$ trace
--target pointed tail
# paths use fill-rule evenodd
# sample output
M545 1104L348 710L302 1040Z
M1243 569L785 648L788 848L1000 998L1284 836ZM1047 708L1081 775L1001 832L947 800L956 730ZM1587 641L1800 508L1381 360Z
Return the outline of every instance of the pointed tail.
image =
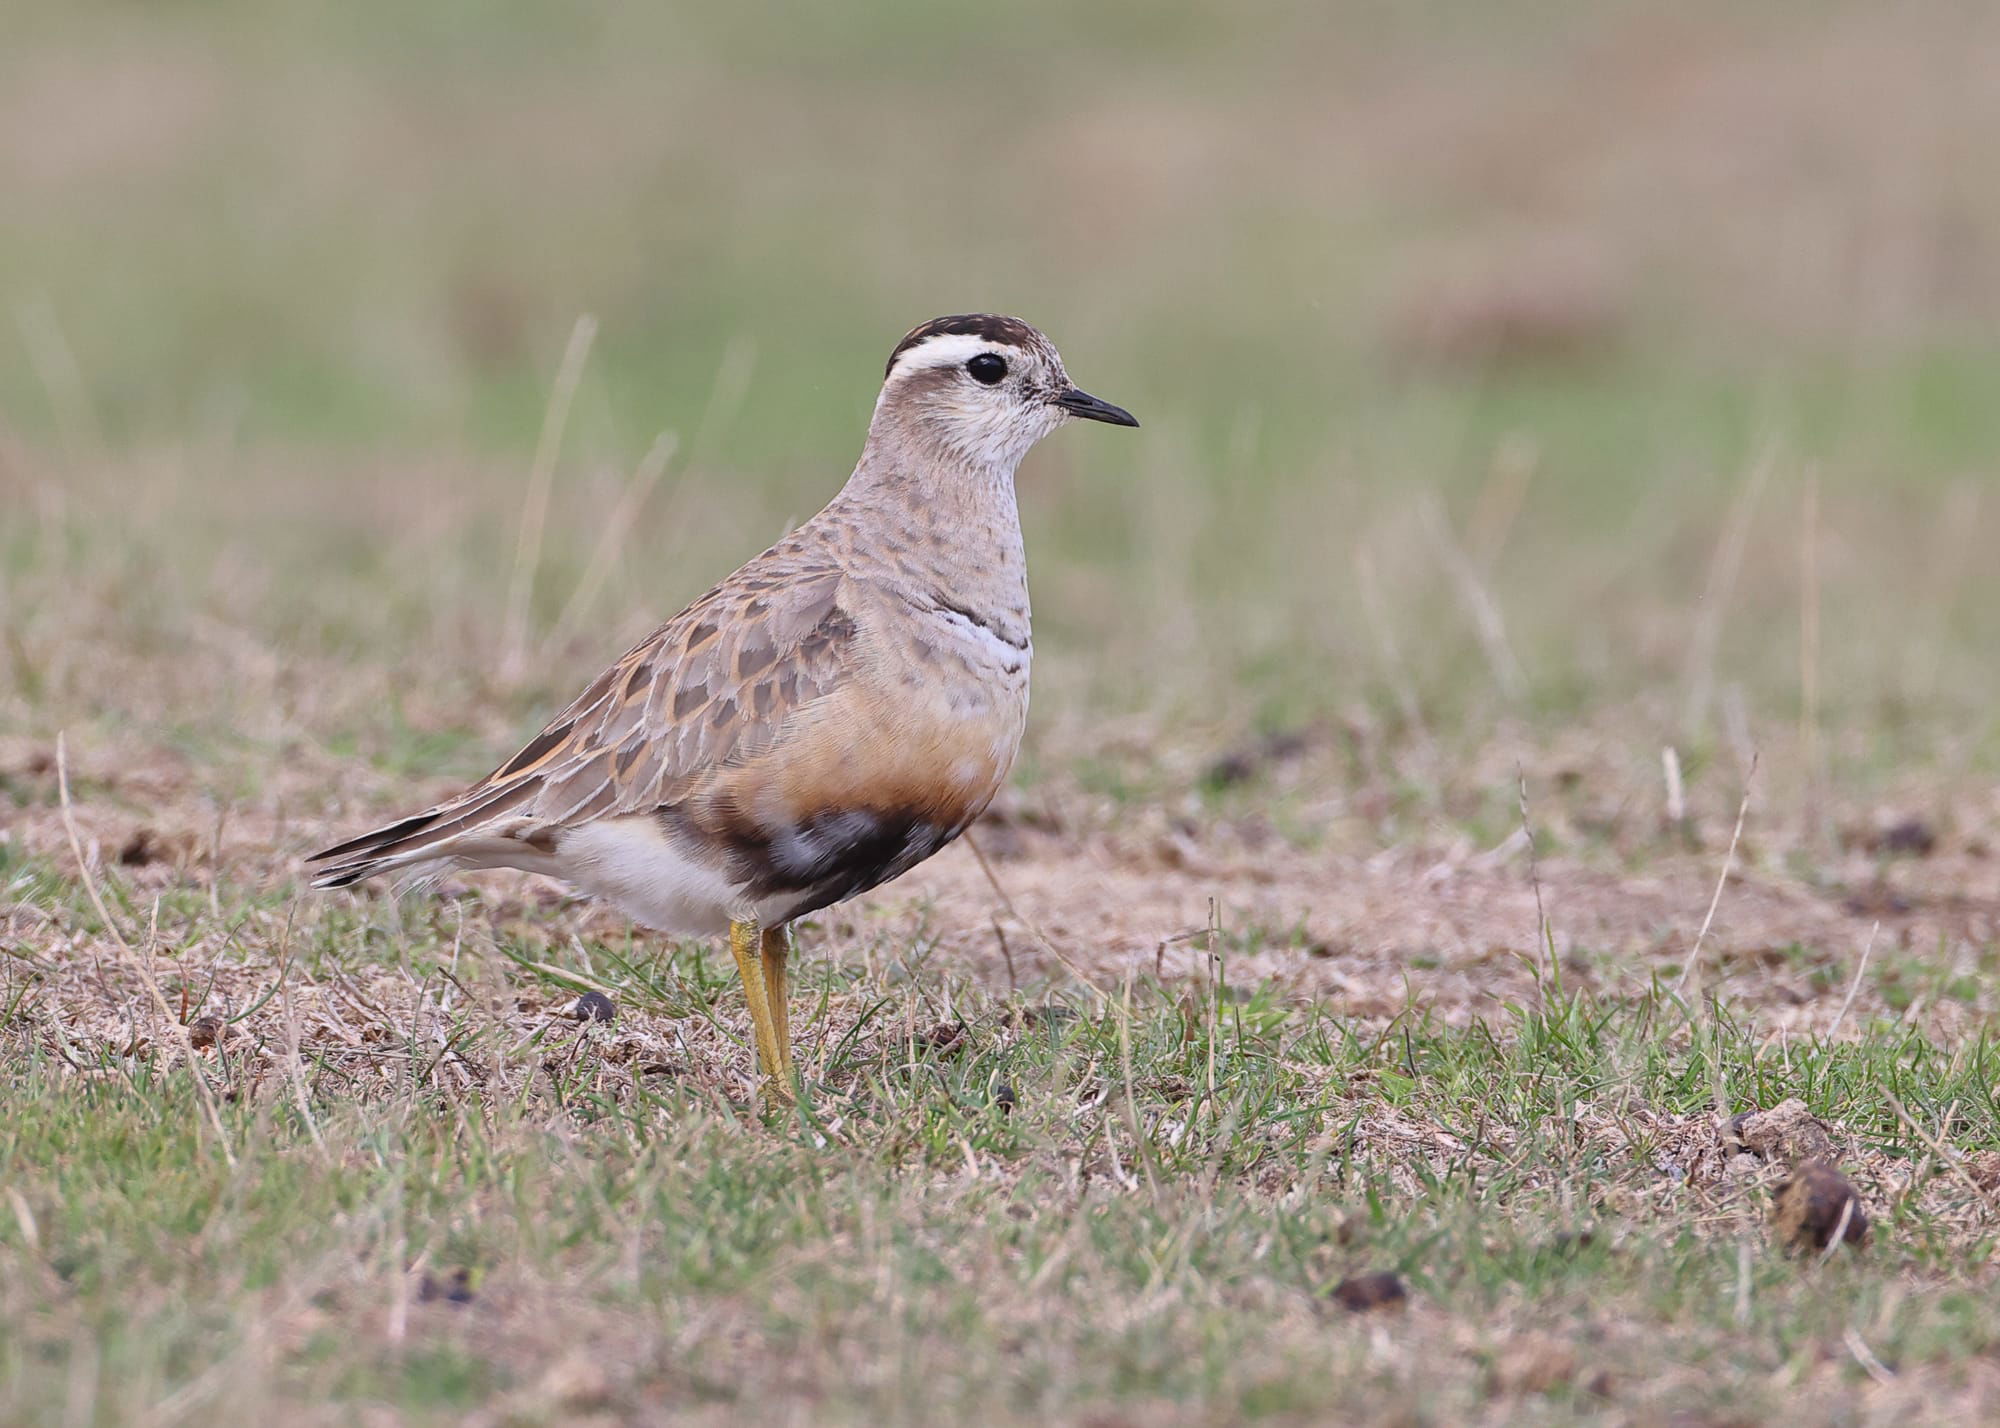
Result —
M531 782L475 789L466 796L377 829L309 856L307 862L316 865L312 886L319 888L345 887L382 873L407 869L428 871L450 865L471 866L509 865L535 868L537 848L529 827L498 828L494 825L536 792Z

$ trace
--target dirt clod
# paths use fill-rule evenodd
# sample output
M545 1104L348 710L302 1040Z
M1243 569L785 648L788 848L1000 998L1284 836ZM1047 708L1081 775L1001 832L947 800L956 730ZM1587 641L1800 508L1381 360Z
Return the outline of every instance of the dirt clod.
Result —
M1859 1247L1864 1241L1870 1223L1857 1191L1841 1172L1825 1161L1810 1161L1800 1165L1775 1194L1774 1226L1782 1243L1797 1250L1824 1250L1838 1238Z
M967 1027L963 1021L939 1022L922 1038L923 1042L940 1057L954 1054L965 1046L967 1039Z
M1913 912L1916 905L1910 898L1897 891L1885 880L1877 879L1866 887L1854 892L1843 900L1842 907L1851 917L1873 919L1902 917Z
M470 1268L461 1265L435 1275L426 1271L419 1282L418 1297L421 1302L434 1302L441 1301L457 1304L471 1303L475 1296Z
M1298 757L1310 749L1312 738L1310 730L1299 729L1270 733L1248 746L1224 753L1211 762L1205 773L1205 779L1212 787L1223 788L1249 781L1270 767Z
M1768 1110L1748 1112L1729 1118L1719 1130L1724 1146L1746 1152L1770 1164L1793 1166L1809 1161L1834 1162L1837 1151L1823 1124L1813 1116L1802 1101L1793 1097Z
M158 843L151 829L142 827L129 836L118 851L117 860L122 866L143 866L156 860L160 855Z
M1939 839L1934 826L1920 815L1889 815L1844 836L1842 841L1848 846L1873 855L1927 858L1935 852Z
M187 1031L190 1046L197 1050L207 1050L215 1047L235 1033L223 1018L211 1014L200 1017L188 1024Z
M1970 1157L1967 1163L1968 1173L1979 1188L1990 1193L2000 1188L2000 1152L1986 1151Z
M1330 1297L1341 1308L1357 1313L1404 1306L1408 1299L1408 1290L1399 1275L1388 1271L1376 1271L1348 1277L1335 1286Z

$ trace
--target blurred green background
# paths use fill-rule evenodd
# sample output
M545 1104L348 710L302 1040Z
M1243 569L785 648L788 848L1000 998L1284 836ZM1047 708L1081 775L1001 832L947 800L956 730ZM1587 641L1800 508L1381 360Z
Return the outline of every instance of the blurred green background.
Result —
M414 652L432 679L489 665L531 460L560 357L580 314L599 323L562 445L533 618L555 641L525 710L830 495L855 455L885 353L905 328L940 311L1010 310L1048 329L1080 382L1142 415L1136 439L1068 432L1035 456L1022 478L1049 679L1094 707L1229 705L1279 720L1356 698L1441 721L1649 699L1660 726L1716 738L1714 691L1742 690L1754 713L1902 726L1913 707L1971 758L1989 754L1995 509L1985 490L2000 438L2000 11L1978 4L1309 4L427 5L6 5L0 63L0 389L15 723L142 705L121 686L47 668L94 599L100 640L177 638L198 614L279 655ZM636 492L630 475L661 432L678 443L668 476ZM589 575L613 524L615 571Z

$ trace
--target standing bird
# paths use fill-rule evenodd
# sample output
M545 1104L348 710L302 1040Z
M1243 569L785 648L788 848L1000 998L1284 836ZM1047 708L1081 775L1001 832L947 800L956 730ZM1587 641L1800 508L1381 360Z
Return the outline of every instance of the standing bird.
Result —
M446 803L313 855L316 887L342 887L383 872L510 867L556 876L670 935L729 935L754 1025L758 1055L786 1095L795 1086L786 1002L789 923L894 878L944 847L979 817L1010 772L1026 723L1031 648L1029 593L1013 476L1031 445L1074 418L1137 426L1132 415L1071 385L1055 346L1029 324L1006 316L941 317L915 328L894 347L858 465L830 504L631 649L501 768Z

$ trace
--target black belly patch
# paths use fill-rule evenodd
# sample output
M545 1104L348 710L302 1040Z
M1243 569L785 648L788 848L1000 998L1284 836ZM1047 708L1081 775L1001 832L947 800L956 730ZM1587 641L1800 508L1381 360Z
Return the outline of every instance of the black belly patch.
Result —
M726 850L726 871L752 901L784 900L784 911L770 919L775 926L855 896L896 877L935 853L963 831L964 823L941 824L919 814L897 810L840 809L823 811L797 823L775 828L738 817L728 819L720 829L704 830ZM671 831L688 832L688 822L679 808L665 808L659 814Z

